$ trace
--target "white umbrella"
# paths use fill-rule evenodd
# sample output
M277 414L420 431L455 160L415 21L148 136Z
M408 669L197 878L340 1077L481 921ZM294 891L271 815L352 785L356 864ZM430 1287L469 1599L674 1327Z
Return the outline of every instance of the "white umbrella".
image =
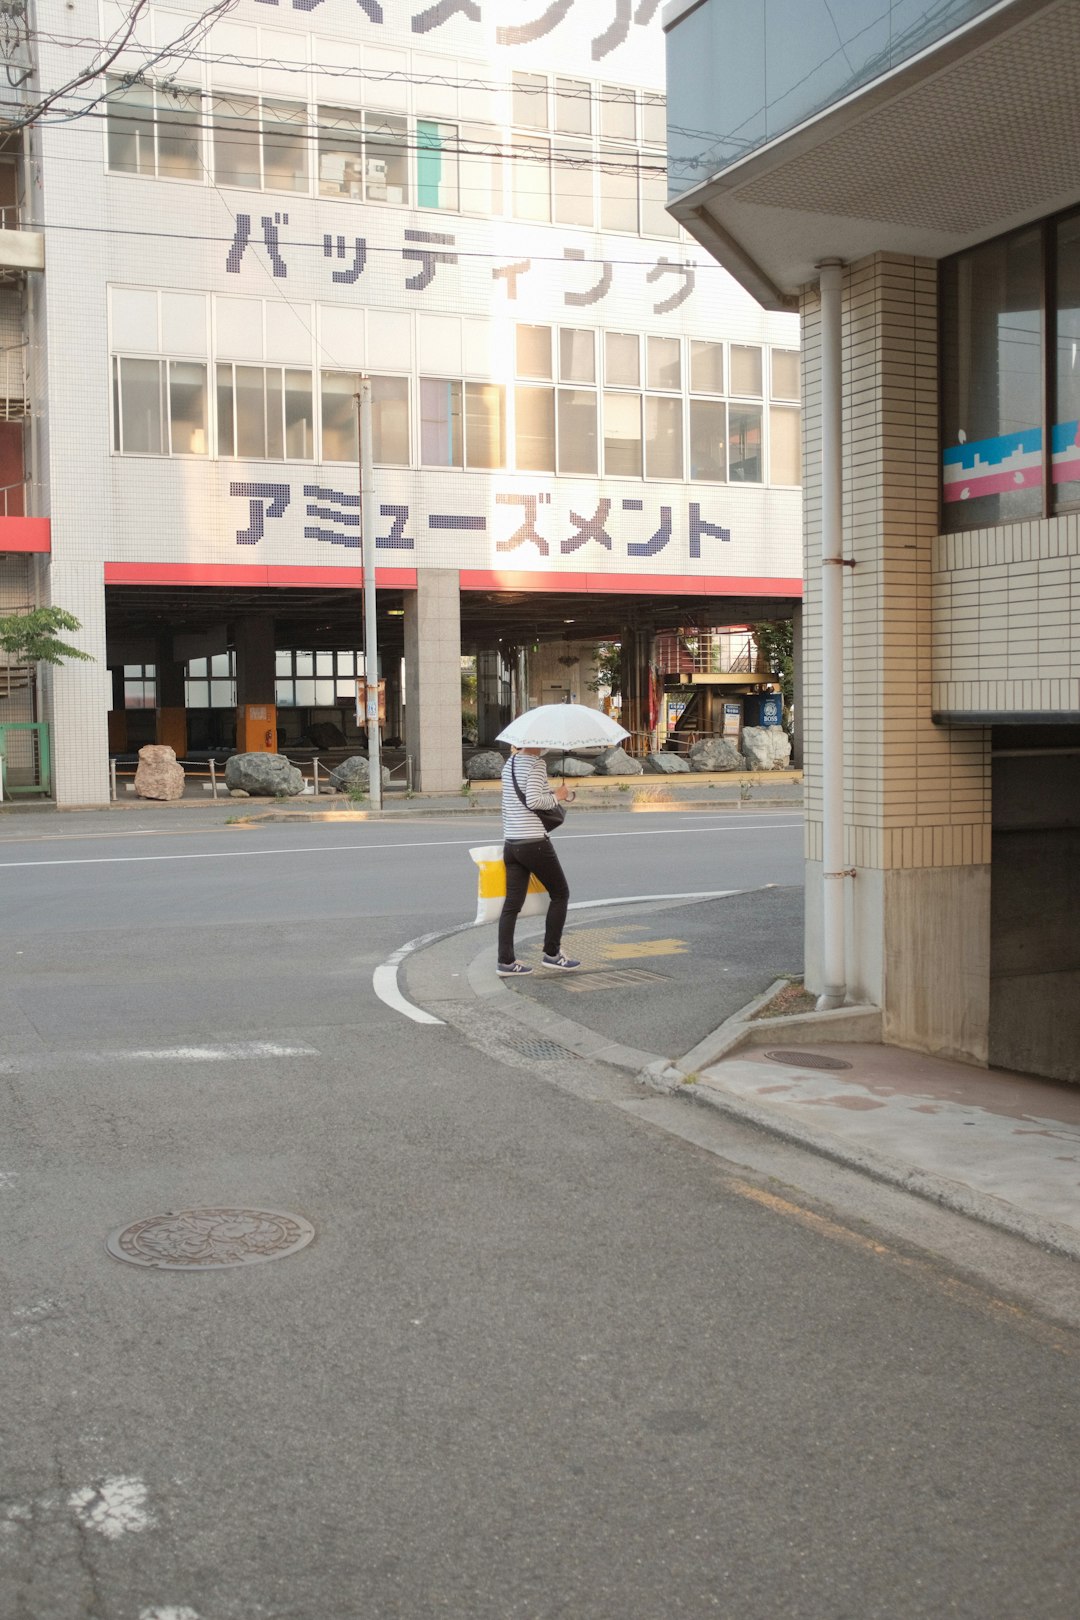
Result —
M538 706L515 719L498 736L497 740L516 746L565 751L577 749L608 748L629 736L629 732L602 712L579 704L558 703Z

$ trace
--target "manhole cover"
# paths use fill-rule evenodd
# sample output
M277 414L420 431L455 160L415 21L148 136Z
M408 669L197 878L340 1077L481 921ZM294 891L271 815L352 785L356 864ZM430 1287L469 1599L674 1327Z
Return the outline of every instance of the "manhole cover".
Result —
M314 1227L304 1218L287 1212L242 1208L213 1208L170 1212L143 1219L111 1233L105 1246L116 1259L159 1269L217 1269L272 1260L289 1255L305 1247L315 1235Z
M769 1050L764 1053L765 1058L778 1063L805 1068L836 1071L852 1069L852 1064L846 1061L820 1052L776 1050Z

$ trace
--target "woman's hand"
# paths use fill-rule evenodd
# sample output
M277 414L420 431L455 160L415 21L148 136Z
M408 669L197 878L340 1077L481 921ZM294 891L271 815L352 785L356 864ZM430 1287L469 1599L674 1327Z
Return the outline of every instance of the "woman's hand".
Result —
M559 787L554 790L555 797L558 801L567 802L573 799L574 795L567 787L564 781Z

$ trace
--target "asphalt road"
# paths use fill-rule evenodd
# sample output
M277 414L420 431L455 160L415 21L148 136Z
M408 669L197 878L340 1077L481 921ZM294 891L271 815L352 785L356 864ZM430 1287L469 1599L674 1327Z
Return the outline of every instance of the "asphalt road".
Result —
M680 1127L630 1079L581 1062L537 1065L500 1049L490 1029L416 1026L373 998L371 970L410 937L469 917L476 887L467 846L491 840L490 820L134 832L75 817L0 827L0 1205L5 1233L0 1411L0 1613L12 1620L555 1620L665 1620L674 1615L809 1620L958 1616L1073 1620L1076 1610L1077 1334L875 1227L875 1194L849 1220L807 1193L796 1156L748 1173L739 1131ZM790 812L765 815L589 815L559 837L576 899L799 883L802 831ZM315 1225L314 1243L277 1263L186 1275L123 1265L104 1251L109 1231L164 1210L223 1206L293 1211Z

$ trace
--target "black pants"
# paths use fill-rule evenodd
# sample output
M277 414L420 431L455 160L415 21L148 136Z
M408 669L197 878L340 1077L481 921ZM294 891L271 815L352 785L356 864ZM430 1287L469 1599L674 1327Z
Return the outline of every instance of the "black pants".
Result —
M545 925L544 954L558 955L568 907L569 888L552 841L546 836L540 839L509 841L504 844L504 859L506 870L506 897L499 921L498 938L498 961L504 965L515 961L514 936L516 922L526 896L530 874L535 874L547 889L550 899Z

